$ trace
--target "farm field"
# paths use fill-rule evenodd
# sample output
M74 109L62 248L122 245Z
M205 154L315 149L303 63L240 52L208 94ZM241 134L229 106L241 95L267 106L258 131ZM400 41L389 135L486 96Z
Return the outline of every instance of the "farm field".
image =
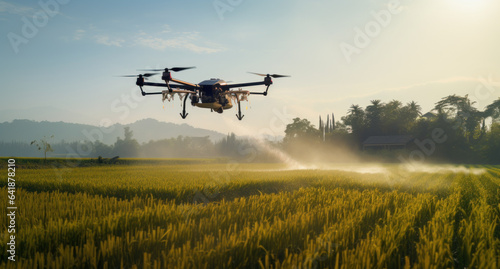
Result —
M16 174L16 203L17 207L16 262L7 262L8 227L2 227L0 268L334 268L500 268L500 166L438 166L406 167L395 165L326 165L294 169L282 164L245 164L202 161L138 161L131 164L100 165L81 167L22 165L23 160L18 160ZM0 182L0 205L7 205L7 180ZM8 223L6 206L1 206L0 218L4 226Z

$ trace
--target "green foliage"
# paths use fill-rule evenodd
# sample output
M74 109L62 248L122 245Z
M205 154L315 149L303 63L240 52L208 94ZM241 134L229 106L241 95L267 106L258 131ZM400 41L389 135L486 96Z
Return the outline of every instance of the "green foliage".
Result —
M331 134L332 138L324 140L328 142L336 141L337 145L348 144L354 140L359 150L367 138L371 136L411 135L420 141L431 139L435 130L443 131L446 136L446 141L439 144L430 156L426 156L428 160L436 160L460 163L500 163L498 156L498 149L495 145L500 142L500 138L493 129L500 116L500 99L496 100L481 111L474 107L475 103L467 96L450 95L441 99L434 107L435 113L428 113L422 117L421 108L417 103L412 101L404 105L399 100L393 100L387 103L375 99L364 109L358 105L352 105L349 109L346 116L342 118L342 123L337 125L342 131L342 125L346 127L350 135L346 137L345 133ZM493 124L488 131L487 119L492 119ZM409 149L420 149L415 145Z
M475 102L472 102L467 95L463 97L455 95L451 95L444 98L436 104L435 109L436 110L444 111L448 117L454 119L455 123L455 129L460 130L464 133L464 135L470 143L474 139L474 135L475 131L478 127L483 117L483 112L478 111L474 106Z
M294 141L299 140L314 138L320 138L320 134L318 130L314 128L314 126L310 121L306 119L294 118L292 123L286 125L284 143L290 143Z
M113 155L124 157L137 157L138 155L139 148L139 144L136 140L131 137L133 137L133 133L130 129L130 127L124 127L124 139L117 138L117 140L114 145L113 150Z
M49 152L53 152L53 150L50 143L48 142L48 137L47 139L45 136L39 141L35 140L31 141L30 145L35 145L38 149L39 151L43 151L44 153L44 159L46 160L48 151ZM54 136L55 135L51 135L49 138L53 138Z
M496 100L491 104L486 107L485 113L485 117L490 117L494 120L496 120L500 119L500 98L499 98Z
M484 143L482 146L482 150L481 152L485 155L485 159L490 160L494 163L500 163L500 123L494 123L484 139Z

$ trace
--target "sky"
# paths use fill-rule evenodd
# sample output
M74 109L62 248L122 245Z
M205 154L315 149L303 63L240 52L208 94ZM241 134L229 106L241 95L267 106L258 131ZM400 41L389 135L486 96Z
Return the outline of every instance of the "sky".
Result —
M414 100L421 105L424 113L430 111L436 102L450 94L469 95L481 110L500 95L500 0L354 0L346 1L324 0L301 1L297 0L250 1L246 0L101 1L51 0L29 1L0 1L0 78L2 82L2 96L0 100L0 121L10 121L17 118L80 123L106 126L115 123L131 123L144 118L152 118L166 122L183 123L224 133L234 132L239 135L264 134L283 137L286 125L296 117L305 118L318 126L318 116L334 113L337 120L344 116L352 104L367 106L371 100L379 99L386 103L396 98L404 103ZM250 96L248 103L243 103L244 120L236 120L236 108L220 114L187 105L188 116L184 121L179 115L182 109L179 99L163 103L160 96L141 97L134 78L122 78L116 76L138 74L137 69L173 67L196 65L196 69L175 73L175 78L196 83L213 77L235 82L259 81L263 79L248 72L285 74L292 77L275 79L268 96ZM253 91L266 90L258 87L245 89ZM150 80L160 82L161 75Z

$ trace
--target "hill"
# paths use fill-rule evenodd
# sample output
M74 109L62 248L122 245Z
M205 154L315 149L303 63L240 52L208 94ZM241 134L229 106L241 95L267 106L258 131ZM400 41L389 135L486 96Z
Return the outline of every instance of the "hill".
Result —
M129 127L133 132L133 137L140 143L147 142L151 140L158 140L181 136L198 137L203 137L208 136L213 141L218 141L227 135L210 130L198 128L185 124L177 124L165 122L160 122L153 119L144 119L127 125L115 124L107 128L90 125L62 122L58 122L23 120L16 120L0 123L0 142L23 142L28 143L31 141L54 135L54 137L51 141L55 143L63 141L68 142L72 142L86 140L98 140L106 144L112 144L116 141L117 137L123 137L124 131L124 127Z

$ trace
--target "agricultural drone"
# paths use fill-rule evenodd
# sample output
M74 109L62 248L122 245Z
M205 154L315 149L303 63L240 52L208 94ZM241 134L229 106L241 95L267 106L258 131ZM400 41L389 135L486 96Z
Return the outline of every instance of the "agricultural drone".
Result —
M136 75L129 75L121 77L137 77L136 84L140 89L143 96L150 95L162 95L162 100L172 101L176 94L183 100L183 110L180 114L183 119L187 118L186 107L186 102L189 97L192 106L209 109L218 113L220 113L233 107L233 100L238 106L238 114L235 115L240 121L245 116L241 114L241 101L248 101L248 95L260 95L267 96L269 88L273 83L272 78L290 77L285 75L252 73L264 77L264 81L243 83L229 84L223 80L215 78L203 81L198 84L194 84L176 79L172 78L171 72L177 72L194 68L196 67L172 67L174 68L138 70L141 71L157 72L162 71L162 79L165 83L144 82L150 77L160 73L147 73ZM266 86L265 92L252 92L240 89L243 87L258 86L262 85ZM163 87L168 89L158 92L144 92L143 86ZM237 90L232 90L235 88L240 88Z

